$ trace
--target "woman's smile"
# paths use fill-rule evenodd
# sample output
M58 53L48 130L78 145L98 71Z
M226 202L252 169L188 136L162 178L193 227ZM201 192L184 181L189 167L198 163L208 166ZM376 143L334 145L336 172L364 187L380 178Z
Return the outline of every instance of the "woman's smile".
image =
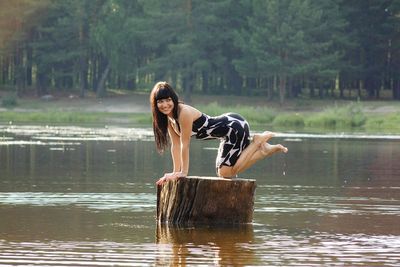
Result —
M157 100L157 106L160 112L161 112L166 115L172 114L171 113L174 107L174 104L171 98L165 98L167 99L163 99Z

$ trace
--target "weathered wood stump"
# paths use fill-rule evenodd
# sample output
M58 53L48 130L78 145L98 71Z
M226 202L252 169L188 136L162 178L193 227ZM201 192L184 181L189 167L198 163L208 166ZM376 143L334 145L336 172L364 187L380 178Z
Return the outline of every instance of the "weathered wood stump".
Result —
M213 177L187 177L176 180L168 181L165 184L157 186L157 220L161 223L167 223L180 225L185 224L228 224L251 223L253 218L254 204L254 195L256 186L255 180L243 179L228 179Z

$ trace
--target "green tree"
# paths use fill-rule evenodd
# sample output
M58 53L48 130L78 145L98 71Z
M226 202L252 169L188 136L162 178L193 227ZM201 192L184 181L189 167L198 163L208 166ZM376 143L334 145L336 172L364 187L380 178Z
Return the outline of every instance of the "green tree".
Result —
M75 87L76 80L81 70L80 68L82 48L83 44L80 38L82 23L82 18L77 18L77 15L82 14L76 12L80 7L76 1L70 0L64 1L51 1L51 3L47 8L47 13L40 26L34 29L33 38L28 45L33 49L33 63L36 69L36 80L37 94L40 95L47 93L50 88L54 88L57 90L68 90Z
M221 1L210 0L202 1L177 0L168 2L152 1L146 1L146 15L152 23L146 39L153 52L153 56L148 58L150 63L146 66L146 70L155 73L154 77L156 80L163 79L168 79L183 88L186 101L190 100L190 96L193 90L210 93L221 93L226 89L225 93L240 93L242 85L241 78L232 64L232 58L239 56L240 51L233 45L234 28L238 28L246 15L241 8L237 8L234 1L229 0ZM157 39L151 42L147 40L153 40L155 35Z
M379 97L381 89L390 88L394 98L400 99L400 47L399 26L400 0L353 1L337 0L318 1L312 0L240 0L173 0L169 1L151 0L43 0L39 1L19 0L2 0L0 6L0 84L21 93L32 88L40 95L53 91L75 92L76 89L83 98L86 90L91 89L100 97L106 95L107 88L121 88L136 89L136 83L148 87L157 80L170 80L189 99L192 92L227 94L257 94L261 92L271 98L277 96L282 104L286 97L298 97L304 88L309 88L310 96L334 96L334 89L340 88L340 98L345 96L345 89L357 88L359 97L366 91L370 97Z
M351 65L356 66L353 78L357 81L358 95L361 96L361 91L365 88L369 97L375 97L379 98L381 89L385 87L385 83L393 70L392 67L395 62L388 62L388 56L393 54L396 49L394 45L398 39L399 18L398 1L389 0L369 1L356 0L352 1L342 1L342 10L349 24L348 29L349 33L358 44L352 49L347 50L347 56L351 61Z
M234 43L235 33L235 29L242 27L251 11L244 3L230 0L219 1L211 0L199 2L194 10L194 16L195 20L194 27L195 33L193 41L193 47L198 53L195 64L196 73L200 73L202 89L202 91L208 92L210 86L213 92L224 93L242 94L243 81L241 76L233 65L233 60L241 57L241 51Z
M193 89L194 69L194 63L197 56L197 52L193 47L193 11L192 0L154 1L146 1L145 6L145 10L148 28L147 33L144 37L145 46L148 50L147 53L148 64L140 68L144 72L148 72L153 73L151 83L155 80L169 80L179 88L183 87L186 101L190 101L190 95Z
M235 61L236 66L243 75L254 77L262 81L271 80L273 89L269 92L270 97L275 91L276 86L278 89L279 101L283 104L287 91L287 85L302 77L315 80L325 78L333 80L338 72L337 63L340 57L333 47L335 40L332 36L340 32L343 22L339 18L334 2L320 4L306 0L272 0L270 1L252 1L253 7L253 16L249 17L247 28L241 29L237 35L237 45L243 49L243 58Z
M4 85L6 84L14 88L17 94L20 94L26 87L31 85L32 67L32 53L28 45L31 38L33 29L41 22L43 13L50 2L45 0L37 2L22 0L11 1L5 0L0 2L0 65L2 70L0 73L0 83Z
M135 30L135 16L139 16L143 13L141 4L137 1L119 0L108 0L102 5L99 16L102 17L91 25L91 31L90 35L91 43L95 52L100 59L98 61L100 72L99 80L97 85L96 92L98 97L102 97L106 95L106 88L104 83L114 77L114 85L118 84L115 80L131 80L135 78L134 74L138 64L136 59L137 53L137 47L141 45ZM110 72L114 75L109 76Z
M387 88L391 88L393 97L395 99L400 100L400 0L393 0L386 11L390 14L389 22L390 22L392 26L392 33L388 41L387 74L386 85L387 83Z

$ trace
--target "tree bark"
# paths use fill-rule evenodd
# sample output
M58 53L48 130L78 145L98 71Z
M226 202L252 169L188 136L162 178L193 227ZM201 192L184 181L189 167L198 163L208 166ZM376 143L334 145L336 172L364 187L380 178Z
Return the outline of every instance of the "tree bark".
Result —
M279 100L280 105L283 105L285 100L286 90L286 86L287 78L286 74L282 74L284 75L280 75L279 80L279 96L280 102Z
M177 225L196 224L230 224L251 223L253 218L254 200L254 195L256 186L255 180L241 179L228 179L213 177L187 177L176 180L169 181L162 185L157 186L157 220L161 223L168 223Z
M107 63L107 65L105 69L102 74L101 78L97 86L96 95L99 98L106 96L106 90L105 85L106 79L110 70L110 63Z

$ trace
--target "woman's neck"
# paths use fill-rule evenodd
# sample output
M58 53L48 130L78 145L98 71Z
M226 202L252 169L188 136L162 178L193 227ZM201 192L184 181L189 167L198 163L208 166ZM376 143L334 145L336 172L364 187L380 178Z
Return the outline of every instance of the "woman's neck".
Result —
M180 103L179 102L177 109L177 118L174 117L173 109L170 114L167 115L169 119L173 119L174 121L179 118L180 111L181 109L181 105L184 105Z

